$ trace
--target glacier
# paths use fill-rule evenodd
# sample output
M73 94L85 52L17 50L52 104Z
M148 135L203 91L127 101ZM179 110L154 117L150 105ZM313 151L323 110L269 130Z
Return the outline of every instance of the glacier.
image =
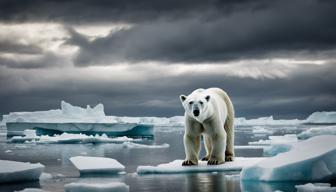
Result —
M23 162L4 160L0 160L0 183L29 181L39 180L39 178L44 170L45 166L39 163L33 163Z
M276 181L328 181L336 178L336 165L335 161L336 157L336 135L324 135L322 136L318 136L299 142L292 144L290 151L278 154L277 156L267 158L251 166L244 167L241 173L241 179L244 180Z
M311 124L336 124L336 112L328 112L322 111L324 112L315 112L310 115L305 121L304 123Z

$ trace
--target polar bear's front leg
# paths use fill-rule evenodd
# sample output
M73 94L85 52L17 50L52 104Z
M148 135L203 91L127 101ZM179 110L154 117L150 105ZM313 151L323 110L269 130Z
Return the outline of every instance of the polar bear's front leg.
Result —
M186 160L182 163L183 166L196 165L198 164L198 158L200 150L200 135L195 135L187 134L187 132L184 136L184 144L186 156Z
M221 164L225 162L224 157L224 152L226 148L226 136L227 138L225 131L222 131L218 133L214 133L211 135L212 143L212 152L209 160L208 161L208 165L214 165Z

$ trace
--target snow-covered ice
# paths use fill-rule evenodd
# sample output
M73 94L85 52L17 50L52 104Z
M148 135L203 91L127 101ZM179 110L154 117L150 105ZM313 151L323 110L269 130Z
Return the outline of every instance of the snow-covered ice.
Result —
M107 173L116 174L124 171L125 167L120 163L116 160L111 158L99 157L79 156L75 156L77 157L71 157L70 160L78 170L79 170L80 174L90 174Z
M336 126L325 126L321 127L314 127L304 131L299 134L298 133L298 138L302 139L306 139L314 136L323 135L336 135Z
M308 184L300 185L295 185L297 192L336 192L336 187L331 187L331 184L329 183L306 183Z
M300 142L294 143L290 151L282 153L259 162L257 164L243 168L241 175L242 180L250 180L273 181L313 181L322 181L335 179L336 171L336 165L335 161L336 157L336 136L317 136Z
M207 165L207 161L199 161L197 166L182 166L182 164L183 160L175 160L169 163L157 165L158 166L138 166L137 171L138 174L155 174L176 173L187 173L208 172L216 172L235 171L239 171L244 167L257 163L263 160L265 158L260 157L252 158L236 157L234 161L232 162L227 162L223 164L219 165Z
M67 184L64 186L65 190L65 192L128 192L129 190L129 186L124 183L120 182L102 183L82 183L76 182L78 183L71 183Z
M0 160L0 183L12 182L23 181L27 181L38 180L41 174L44 169L44 165L40 164L41 163L36 163L20 162L16 161Z
M129 149L137 148L135 149L142 148L147 148L156 149L169 148L169 144L166 143L158 145L148 145L135 143L129 142L124 142L123 145L124 148L131 148Z
M262 140L251 142L249 142L249 145L266 145L279 144L283 144L296 143L298 141L297 136L296 134L285 134L287 135L279 136L271 136L267 137L270 139L266 140Z
M336 124L336 112L334 111L332 112L315 112L310 115L305 121L305 123L318 124Z

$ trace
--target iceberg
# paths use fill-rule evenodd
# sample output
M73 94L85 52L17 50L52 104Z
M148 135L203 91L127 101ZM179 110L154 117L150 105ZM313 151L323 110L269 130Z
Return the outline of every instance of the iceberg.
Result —
M336 192L336 187L330 187L332 186L328 183L306 183L308 184L300 185L295 185L295 187L297 190L297 192Z
M78 183L71 183L67 184L64 186L65 190L65 192L112 192L110 191L117 192L128 192L129 190L129 186L124 183L119 182L103 183L82 183L76 182Z
M265 158L260 157L252 158L236 157L234 161L230 162L225 162L224 164L218 165L207 165L207 161L199 161L197 166L182 166L182 164L183 160L175 160L169 163L157 165L158 166L138 166L137 171L138 174L161 174L182 173L190 173L211 172L218 172L235 171L239 171L244 167L257 163L263 160Z
M70 160L79 171L81 175L86 174L117 174L124 171L125 167L116 160L111 158L99 157L79 156L74 156L76 157L71 157Z
M63 101L61 103L61 109L50 110L48 111L24 112L14 112L7 115L3 115L3 119L1 125L6 125L8 136L22 136L24 130L31 129L36 130L38 135L51 135L65 133L83 133L89 135L100 134L104 133L109 136L137 136L150 137L154 136L153 124L149 123L150 121L141 120L140 118L134 118L133 122L126 118L122 118L111 116L105 116L104 107L101 103L92 108L88 106L85 108L77 107Z
M44 169L44 165L43 165L39 163L35 163L21 162L4 160L0 160L0 183L14 182L25 181L31 181L38 180L42 173Z
M305 121L304 123L309 124L336 124L336 112L332 111L334 112L315 112L310 115Z
M336 126L326 126L322 127L314 127L304 131L299 134L298 133L298 138L302 139L306 139L314 136L323 135L336 135Z
M336 165L335 161L336 157L336 136L333 135L329 136L317 136L297 143L293 143L290 151L279 154L273 157L267 158L251 166L244 167L241 173L241 179L244 180L276 181L328 181L336 178Z

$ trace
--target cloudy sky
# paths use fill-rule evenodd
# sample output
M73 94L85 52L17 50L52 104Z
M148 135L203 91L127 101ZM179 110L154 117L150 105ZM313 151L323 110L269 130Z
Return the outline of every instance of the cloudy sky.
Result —
M67 0L0 0L0 114L16 111L28 111L58 108L61 100L82 106L103 103L107 114L112 115L143 116L167 116L182 115L183 111L178 98L180 94L188 94L195 88L219 87L225 89L233 99L237 116L254 117L272 115L276 118L303 118L315 111L336 111L336 1L328 0L183 0L115 0L111 1Z

